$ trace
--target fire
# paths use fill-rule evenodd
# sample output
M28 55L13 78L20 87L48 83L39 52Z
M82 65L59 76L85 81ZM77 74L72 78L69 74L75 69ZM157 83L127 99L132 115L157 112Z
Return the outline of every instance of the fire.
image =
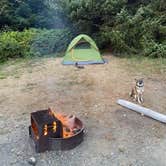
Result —
M43 132L44 136L48 135L48 129L50 129L51 128L55 134L57 127L57 126L56 122L52 122L54 123L50 126L46 125L44 125Z
M32 122L32 126L35 136L37 140L39 139L39 135L38 130L33 120Z
M48 129L47 125L44 125L44 135L46 136L48 133Z
M53 122L53 131L55 134L57 127L56 122Z
M75 123L75 116L71 115L73 116L67 116L59 113L55 113L53 110L52 113L56 118L60 120L63 126L63 138L68 138L74 135L74 132L73 132L75 125L74 127Z

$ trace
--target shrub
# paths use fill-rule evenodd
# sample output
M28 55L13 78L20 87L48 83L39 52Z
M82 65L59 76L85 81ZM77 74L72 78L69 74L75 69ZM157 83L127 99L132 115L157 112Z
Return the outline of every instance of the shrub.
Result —
M148 56L154 58L166 58L166 45L160 44L153 41L152 41L148 43L148 47L144 48L144 52L145 56Z
M11 31L5 32L5 31L0 33L0 62L3 62L9 59L16 58L31 56L40 56L42 55L56 53L65 50L68 44L71 40L72 38L72 34L69 30L65 29L46 30L36 29L28 29L30 30L25 30L21 32L17 31Z
M116 52L125 52L133 54L134 53L141 53L147 56L156 57L165 57L165 44L166 40L165 21L165 5L164 0L156 0L140 1L132 0L128 1L124 0L111 0L101 1L97 0L89 1L82 0L78 1L74 0L70 0L70 4L68 0L59 0L62 2L62 6L66 15L72 23L78 29L79 33L86 33L91 35L96 40L99 47L102 48L110 48ZM143 42L142 38L147 37L149 43Z
M30 46L32 39L36 33L37 32L33 29L31 30L25 30L22 32L15 31L3 32L0 33L0 62L3 62L11 58L24 57L29 55L30 50Z

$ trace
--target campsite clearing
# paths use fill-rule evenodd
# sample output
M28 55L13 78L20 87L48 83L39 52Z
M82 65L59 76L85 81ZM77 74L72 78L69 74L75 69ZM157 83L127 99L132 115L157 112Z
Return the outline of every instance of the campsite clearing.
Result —
M114 166L143 166L166 166L166 130L165 125L161 123L123 108L116 104L116 100L120 98L130 100L128 95L135 77L144 77L145 81L145 102L143 105L166 115L166 73L165 66L156 68L156 64L151 63L144 65L147 61L132 60L124 58L118 58L111 56L104 57L109 60L109 64L99 65L87 65L84 69L80 70L72 66L61 66L62 58L46 58L8 65L1 66L1 73L6 76L0 80L0 157L1 165L13 165L17 166L28 165L28 159L33 156L37 159L37 166L43 166L47 165L54 166L89 166L93 165L98 166L102 165L107 166L111 165ZM73 150L61 152L53 151L40 154L36 154L29 144L28 127L30 124L30 112L42 109L52 107L59 112L70 113L74 114L82 119L85 125L87 132L84 142Z

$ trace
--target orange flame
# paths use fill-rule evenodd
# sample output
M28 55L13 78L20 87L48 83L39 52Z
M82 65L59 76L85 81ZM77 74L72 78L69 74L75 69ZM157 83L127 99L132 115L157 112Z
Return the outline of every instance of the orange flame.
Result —
M57 127L56 122L53 122L53 131L55 134Z
M52 111L53 115L58 119L60 120L63 126L63 138L68 138L74 135L73 129L74 129L75 120L75 116L69 116L71 117L58 113L54 113L56 112Z
M44 135L46 136L48 133L48 129L47 125L44 125Z

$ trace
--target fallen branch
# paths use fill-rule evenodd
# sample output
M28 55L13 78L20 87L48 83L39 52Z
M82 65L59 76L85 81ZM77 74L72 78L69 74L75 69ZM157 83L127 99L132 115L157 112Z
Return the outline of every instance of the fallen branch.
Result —
M141 106L130 102L125 100L119 99L117 102L118 104L129 109L137 112L152 118L159 121L163 123L166 123L166 115L164 115L160 113L156 112L152 110Z

